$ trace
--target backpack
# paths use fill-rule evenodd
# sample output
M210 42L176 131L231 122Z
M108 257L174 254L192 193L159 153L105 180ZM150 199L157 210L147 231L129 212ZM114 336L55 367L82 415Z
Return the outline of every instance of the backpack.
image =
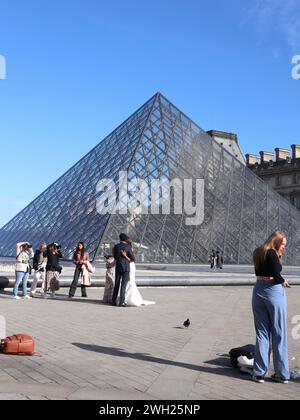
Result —
M229 354L230 356L231 364L234 368L238 368L238 359L240 356L244 356L248 358L250 360L254 358L255 348L255 346L250 344L238 348L234 348L230 350Z

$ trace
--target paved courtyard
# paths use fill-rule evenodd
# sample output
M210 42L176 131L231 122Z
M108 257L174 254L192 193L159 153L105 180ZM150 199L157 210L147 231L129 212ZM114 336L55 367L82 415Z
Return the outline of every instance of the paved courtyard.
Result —
M30 357L0 355L0 399L210 399L300 399L300 382L296 381L285 386L267 381L264 385L256 385L231 369L226 353L230 348L254 342L253 324L251 310L251 286L231 287L157 288L141 289L144 298L158 302L155 306L139 308L117 308L100 304L103 289L90 289L88 301L78 298L71 302L66 299L65 290L54 300L13 301L7 292L0 296L0 315L7 317L7 335L22 332L30 334L36 339L36 356ZM293 316L300 314L300 287L295 286L288 292L291 369L300 369L300 342L291 338ZM191 320L191 327L187 330L180 328L182 323L188 316Z

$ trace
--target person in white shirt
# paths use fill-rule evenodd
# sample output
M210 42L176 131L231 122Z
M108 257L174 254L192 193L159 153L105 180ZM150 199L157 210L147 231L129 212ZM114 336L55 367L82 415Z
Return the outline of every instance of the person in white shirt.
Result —
M19 286L22 282L23 288L23 295L24 299L30 299L30 296L28 295L27 284L29 279L30 271L30 267L29 260L33 257L34 253L33 252L32 245L27 242L17 243L16 250L16 279L14 288L13 293L14 298L18 300L21 299L18 295Z

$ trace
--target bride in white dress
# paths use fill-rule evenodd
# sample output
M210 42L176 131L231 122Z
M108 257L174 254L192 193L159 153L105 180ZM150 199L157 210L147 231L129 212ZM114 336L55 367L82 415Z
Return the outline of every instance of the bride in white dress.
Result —
M125 252L121 254L125 258L130 262L130 279L127 285L125 298L125 302L127 306L138 307L152 305L153 305L157 302L150 301L147 301L143 299L138 289L136 282L136 267L135 262L130 260L127 256ZM128 243L132 248L132 244L131 241L128 241ZM134 256L134 252L133 250L133 254Z

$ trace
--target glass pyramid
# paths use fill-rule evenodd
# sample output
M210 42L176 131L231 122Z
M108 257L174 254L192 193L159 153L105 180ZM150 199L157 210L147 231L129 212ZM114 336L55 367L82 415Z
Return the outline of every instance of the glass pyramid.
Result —
M288 236L286 263L292 265L300 265L300 212L239 161L165 98L158 93L84 157L19 214L0 230L0 256L14 256L15 244L20 241L31 241L36 247L41 241L62 243L64 258L71 259L78 240L86 242L91 258L98 260L111 251L112 246L116 243L120 232L127 232L132 239L137 250L137 262L158 263L207 263L212 249L222 251L226 263L245 264L251 263L251 254L254 248L259 245L275 230L283 230ZM204 221L198 225L186 225L186 213L177 214L172 203L170 207L170 214L154 214L149 209L152 203L148 188L152 181L159 179L173 180L204 179ZM129 183L141 178L144 182L139 188L139 198L135 208L125 214L126 197L132 193L123 195L119 187L119 171L126 171ZM116 186L116 195L119 200L119 210L101 215L98 208L107 206L107 197L98 187L99 179L113 179ZM195 184L191 194L195 201ZM142 211L148 206L149 212Z

